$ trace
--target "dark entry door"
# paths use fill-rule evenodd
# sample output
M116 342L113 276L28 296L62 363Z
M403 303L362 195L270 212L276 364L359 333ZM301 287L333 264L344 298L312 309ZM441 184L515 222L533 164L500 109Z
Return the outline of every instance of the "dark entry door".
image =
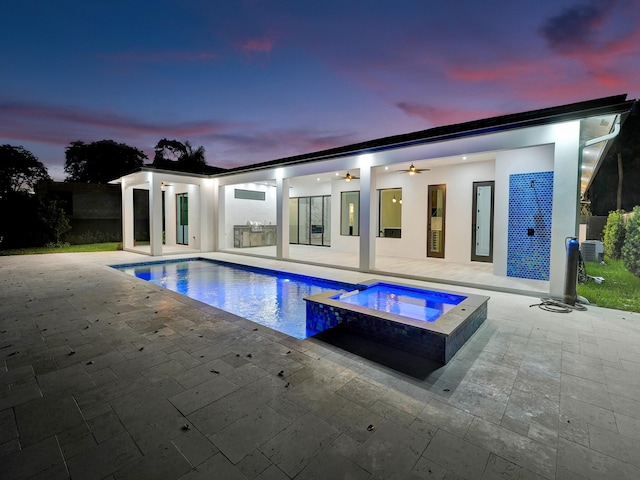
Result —
M446 199L446 184L428 185L428 208L427 231L427 257L444 258L445 254L445 231Z

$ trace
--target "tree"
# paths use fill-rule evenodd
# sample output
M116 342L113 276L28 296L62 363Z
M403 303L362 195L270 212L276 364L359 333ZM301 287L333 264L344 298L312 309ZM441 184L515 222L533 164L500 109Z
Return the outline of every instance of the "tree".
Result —
M11 248L31 246L41 244L41 225L38 214L38 199L33 193L38 182L51 180L46 168L32 153L20 146L5 145L0 146L0 212L2 212L2 220L0 224L0 236L3 248Z
M66 181L70 181L86 183L105 183L122 176L144 165L144 160L148 158L143 152L134 147L129 146L123 143L118 143L112 140L102 140L86 144L81 141L72 142L65 150L66 159L64 169L67 174Z
M189 141L181 142L175 139L170 140L163 137L154 148L155 152L153 166L157 168L171 170L177 170L195 173L212 173L212 169L218 171L223 169L218 169L208 166L205 159L205 150L203 146L194 148Z
M51 180L45 165L36 158L32 153L20 146L5 145L0 146L0 198L4 198L9 195L17 193L32 193L36 185L40 181Z
M630 272L639 277L640 277L640 206L634 206L632 216L627 220L625 238L621 253L622 259L625 266Z
M624 212L621 210L616 210L609 213L603 233L603 238L605 253L609 258L616 259L620 258L621 250L624 243L625 235L625 227Z

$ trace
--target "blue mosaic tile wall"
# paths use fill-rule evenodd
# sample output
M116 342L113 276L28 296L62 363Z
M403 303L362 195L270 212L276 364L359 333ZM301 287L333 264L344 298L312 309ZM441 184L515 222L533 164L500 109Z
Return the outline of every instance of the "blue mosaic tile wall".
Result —
M552 208L553 190L553 172L537 172L531 173L510 175L509 188L508 250L507 255L507 276L512 277L541 280L549 280Z
M487 318L487 299L472 312L460 327L450 335L443 334L425 329L324 304L307 300L307 330L319 332L334 327L346 328L366 338L381 342L407 352L441 363L446 364L475 332Z

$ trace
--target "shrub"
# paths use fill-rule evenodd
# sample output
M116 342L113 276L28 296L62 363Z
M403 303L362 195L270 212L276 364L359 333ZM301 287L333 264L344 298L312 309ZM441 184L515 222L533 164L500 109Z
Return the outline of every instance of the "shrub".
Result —
M616 210L609 213L603 234L603 238L605 253L605 255L616 260L620 258L621 252L625 237L625 229L624 212L621 210Z
M71 227L63 209L57 201L53 200L43 202L40 206L40 220L42 223L43 233L47 241L46 243L51 243L55 245L60 245L63 243L61 237L71 229Z
M640 206L635 206L631 217L627 220L626 225L625 241L621 251L622 260L625 266L630 272L639 277L640 277Z

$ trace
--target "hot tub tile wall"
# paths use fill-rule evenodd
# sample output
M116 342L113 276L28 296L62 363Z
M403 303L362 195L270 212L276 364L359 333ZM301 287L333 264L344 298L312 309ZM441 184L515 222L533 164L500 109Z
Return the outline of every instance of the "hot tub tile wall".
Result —
M338 326L354 331L363 336L441 363L447 363L485 320L487 315L487 302L485 301L474 310L451 335L441 333L426 329L325 304L307 300L307 328L318 332Z
M487 306L487 302L485 302L480 306L453 332L448 336L446 344L447 347L445 352L444 363L450 361L453 357L482 324L486 320L488 311Z

